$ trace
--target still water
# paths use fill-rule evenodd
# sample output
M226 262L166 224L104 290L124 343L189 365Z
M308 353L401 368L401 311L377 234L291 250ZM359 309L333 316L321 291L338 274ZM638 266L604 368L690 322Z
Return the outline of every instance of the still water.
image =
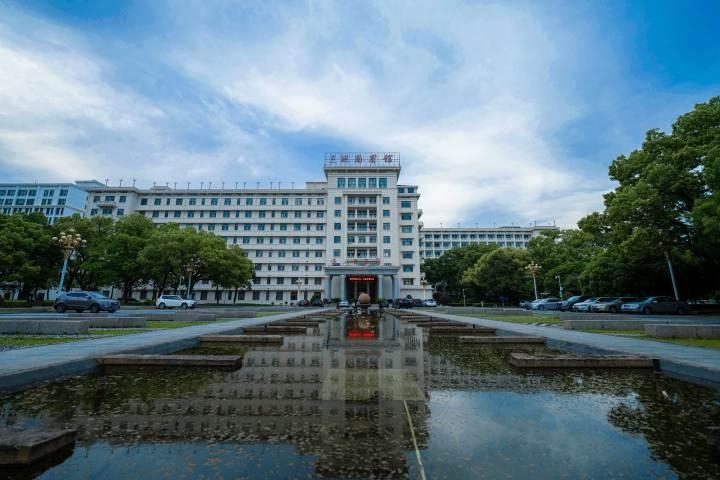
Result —
M518 348L492 348L460 345L454 338L428 337L421 328L391 316L342 316L309 329L306 336L286 336L282 346L254 348L244 353L243 368L233 372L149 370L77 377L0 398L0 420L4 425L78 429L76 447L30 469L1 472L7 478L77 479L184 478L351 479L379 478L444 479L625 479L720 478L719 452L706 435L706 427L720 424L720 393L644 372L588 371L523 372L508 365L506 356ZM548 352L542 346L521 351ZM218 353L229 354L236 347L225 347Z

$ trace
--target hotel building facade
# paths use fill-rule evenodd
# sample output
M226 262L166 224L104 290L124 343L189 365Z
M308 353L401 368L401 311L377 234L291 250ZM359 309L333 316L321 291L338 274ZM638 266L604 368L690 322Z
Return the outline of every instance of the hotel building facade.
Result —
M418 186L399 183L400 159L398 153L327 153L324 160L324 181L307 181L304 188L271 188L246 188L206 185L197 188L163 185L145 189L131 185L109 186L96 181L84 181L73 184L0 187L4 187L10 213L51 210L50 220L75 213L116 219L132 213L142 214L157 224L173 222L181 226L212 232L225 240L228 246L239 245L255 266L255 278L250 290L236 292L218 290L208 281L198 282L192 289L195 300L224 303L243 302L285 304L317 297L324 299L355 299L362 291L374 298L432 298L432 286L424 281L420 268L423 258L437 258L449 249L475 243L495 243L501 246L524 248L529 239L546 227L507 227L479 229L423 228ZM31 206L16 204L19 193L32 190L36 196ZM151 298L152 290L140 288L133 296L140 299ZM52 198L52 204L32 205L42 198ZM60 198L73 199L59 206Z

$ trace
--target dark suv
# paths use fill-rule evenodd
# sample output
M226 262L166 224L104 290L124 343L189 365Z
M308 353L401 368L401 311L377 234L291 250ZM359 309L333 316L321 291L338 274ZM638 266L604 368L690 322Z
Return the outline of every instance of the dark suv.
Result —
M68 310L74 310L77 312L81 312L88 310L94 314L102 310L112 313L120 308L119 302L96 292L91 292L81 291L79 292L64 292L58 296L54 303L53 307L57 312L62 313Z

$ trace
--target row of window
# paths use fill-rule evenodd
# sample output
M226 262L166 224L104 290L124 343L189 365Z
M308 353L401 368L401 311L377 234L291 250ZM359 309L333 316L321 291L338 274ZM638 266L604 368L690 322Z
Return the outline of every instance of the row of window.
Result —
M498 241L494 241L490 241L472 242L429 242L425 241L420 243L420 247L439 249L446 249L462 247L474 244L496 244L502 246L526 246L527 242Z
M20 189L16 190L12 189L0 189L0 197L8 196L9 197L17 196L24 197L35 197L37 194L37 189ZM54 189L44 189L43 192L43 197L52 197L56 194ZM59 194L60 197L65 197L69 194L67 189L60 189Z
M387 188L387 178L385 177L338 177L337 180L337 188L347 188L351 189L356 188L360 189L371 188Z
M302 256L300 250L255 250L254 254L256 258L265 257L271 258L275 256L276 257L281 258L290 257L297 258ZM310 257L312 256L317 258L323 256L323 251L317 250L309 251L311 250L305 250L305 254L304 257Z
M27 207L22 208L20 207L7 207L2 209L2 214L23 213L39 212L48 217L53 215L58 216L65 216L65 209L60 207L52 208L46 208L44 209L40 207L29 208Z
M187 205L207 205L216 206L220 205L229 206L233 205L233 198L235 206L245 205L249 206L256 205L284 205L289 206L291 202L289 197L276 198L272 197L269 199L265 197L225 197L221 198L217 197L178 197L174 199L174 205L178 206ZM321 206L325 204L324 198L317 198L295 197L293 205L297 206L308 205L316 205ZM173 199L166 197L157 197L152 199L152 205L162 205L164 200L164 205L169 205L173 204ZM150 199L146 198L140 198L140 205L148 205ZM114 201L114 196L106 196L104 201ZM100 201L100 196L94 196L94 202ZM120 200L121 203L125 201L125 197L121 195Z
M315 211L311 210L307 211L282 211L268 210L252 211L248 210L244 211L237 210L233 211L221 211L187 210L189 211L177 210L172 211L164 210L155 210L153 211L142 211L146 216L151 214L155 218L162 216L169 219L172 213L172 218L237 218L293 218L297 219L306 218L325 218L325 211ZM97 212L97 209L92 210Z
M486 239L484 238L493 239L522 239L531 239L531 234L504 234L506 235L489 233L487 234L425 234L424 239L451 239L455 240L460 239Z

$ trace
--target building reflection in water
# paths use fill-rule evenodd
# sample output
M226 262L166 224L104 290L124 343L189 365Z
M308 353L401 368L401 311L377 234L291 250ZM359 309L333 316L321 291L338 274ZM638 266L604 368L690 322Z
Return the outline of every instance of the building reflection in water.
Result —
M193 394L174 397L161 394L153 398L127 398L111 409L96 404L91 412L82 412L79 405L72 419L61 424L78 428L80 441L89 442L101 439L109 442L203 440L289 442L294 444L298 454L316 456L315 473L325 476L354 475L400 475L408 471L407 459L415 450L410 429L411 420L418 448L423 449L426 443L426 417L422 330L388 315L359 316L349 313L310 328L306 336L286 336L282 346L257 348L246 353L240 370L225 374L215 374Z

